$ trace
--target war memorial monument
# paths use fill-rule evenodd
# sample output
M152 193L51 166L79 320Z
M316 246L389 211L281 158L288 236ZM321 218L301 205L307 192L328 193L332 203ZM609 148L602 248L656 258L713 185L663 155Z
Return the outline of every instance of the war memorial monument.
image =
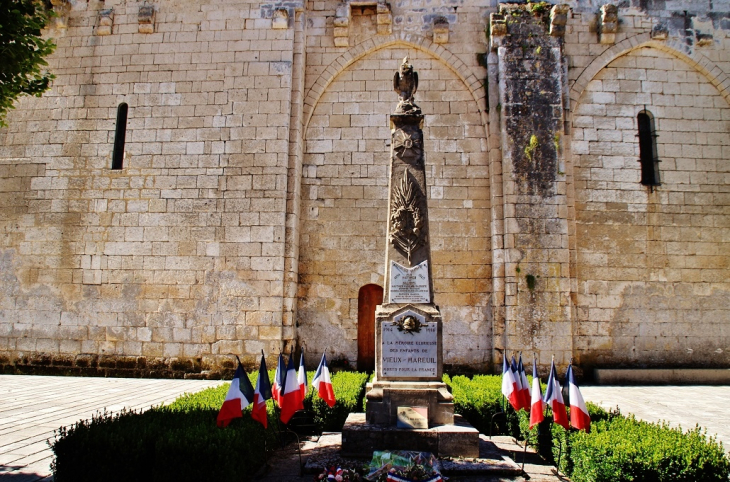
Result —
M385 277L384 302L376 309L375 344L375 377L367 387L366 414L351 414L343 428L342 451L344 455L368 455L374 450L405 449L428 451L441 456L478 456L478 431L454 414L453 397L442 380L443 371L442 320L440 309L434 302L424 159L423 125L424 115L413 99L418 87L418 76L406 56L394 78L394 89L399 95L398 105L390 117L391 150Z

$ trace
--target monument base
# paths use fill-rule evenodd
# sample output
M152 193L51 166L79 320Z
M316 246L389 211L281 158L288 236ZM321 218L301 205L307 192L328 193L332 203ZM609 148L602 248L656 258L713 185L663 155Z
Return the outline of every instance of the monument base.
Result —
M430 452L439 457L465 457L474 458L479 457L479 432L459 415L453 415L454 425L442 425L427 429L402 429L391 426L379 426L367 423L364 413L351 413L348 417L342 430L342 437L341 454L345 457L356 457L371 458L374 451L393 450L406 450Z
M366 419L369 424L387 426L396 426L398 408L409 406L423 406L428 408L428 428L443 425L454 424L454 412L453 397L444 382L375 381L367 384L366 403Z

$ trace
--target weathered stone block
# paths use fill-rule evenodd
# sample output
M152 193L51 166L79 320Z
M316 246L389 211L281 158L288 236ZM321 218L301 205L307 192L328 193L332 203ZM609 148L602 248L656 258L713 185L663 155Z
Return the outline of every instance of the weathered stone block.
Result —
M138 32L140 33L149 34L154 33L155 11L155 7L152 5L142 5L139 10L138 17Z
M441 16L434 19L433 24L433 39L434 43L441 44L448 43L449 39L449 23L447 18Z
M280 8L275 10L272 16L272 29L287 29L289 21L289 15L287 9Z

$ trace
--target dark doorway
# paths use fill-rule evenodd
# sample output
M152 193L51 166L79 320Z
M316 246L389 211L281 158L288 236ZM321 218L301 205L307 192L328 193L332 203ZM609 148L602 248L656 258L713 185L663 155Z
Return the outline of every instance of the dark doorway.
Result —
M375 344L375 312L376 306L382 304L383 300L383 288L377 285L369 284L364 286L359 290L358 303L358 352L357 367L358 371L365 371L372 372L374 368Z

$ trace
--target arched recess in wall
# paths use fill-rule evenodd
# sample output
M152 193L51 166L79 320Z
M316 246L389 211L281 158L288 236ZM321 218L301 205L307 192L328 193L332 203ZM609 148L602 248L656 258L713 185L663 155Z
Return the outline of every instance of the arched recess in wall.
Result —
M572 85L570 91L570 98L572 102L577 102L588 84L597 74L611 62L617 58L625 55L634 50L648 47L667 52L684 61L706 76L709 81L717 88L722 96L730 103L730 76L703 55L686 44L675 39L664 41L653 40L648 32L622 40L609 48L591 62L583 71Z
M727 78L711 65L656 41L634 43L602 65L581 88L573 87L572 138L572 189L575 209L574 232L576 292L575 353L582 366L639 366L646 367L729 366L730 357L722 347L728 339L717 336L730 318L730 312L722 300L730 298L730 270L727 266L730 250L722 227L727 225L729 204L721 192L727 192L730 164L726 154L730 149L730 108L725 87ZM642 184L637 115L646 109L655 117L662 184L653 190Z
M425 114L424 129L434 283L436 302L444 309L446 363L479 365L491 349L491 321L488 308L491 290L490 209L487 145L482 113L469 85L438 57L426 50L405 42L382 44L348 64L320 95L312 109L306 132L303 158L299 262L298 335L308 346L325 343L336 352L354 357L357 352L357 314L358 288L371 283L382 285L386 234L390 139L389 116L397 106L397 96L393 90L393 74L407 54L419 73L419 88L415 99Z
M427 52L432 56L438 59L451 70L468 88L481 110L482 119L485 127L487 123L487 113L484 108L486 96L483 79L479 79L463 61L444 47L424 37L409 33L402 32L398 34L373 37L353 47L332 62L319 76L307 93L304 102L303 120L305 137L308 126L315 107L323 93L340 73L362 58L377 50L398 44ZM415 69L419 71L419 65L414 65Z

